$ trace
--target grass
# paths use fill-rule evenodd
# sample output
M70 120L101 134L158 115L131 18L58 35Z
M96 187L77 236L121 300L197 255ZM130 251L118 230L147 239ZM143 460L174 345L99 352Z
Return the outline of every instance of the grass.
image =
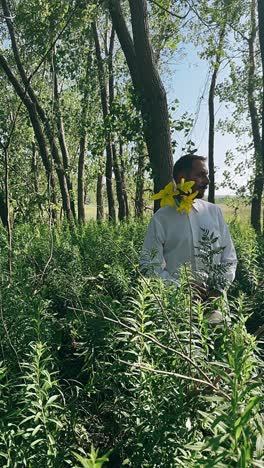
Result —
M225 218L227 221L231 221L235 216L237 221L243 224L249 224L250 222L250 206L240 205L237 210L233 207L225 203L221 202L222 203L217 203L217 204L221 209Z
M236 220L244 224L250 224L250 207L243 204L240 204L237 209L237 210L233 207L228 204L223 197L218 200L220 201L216 200L217 205L220 207L226 220L231 221L236 215ZM96 219L96 205L92 203L93 204L86 205L85 208L86 220ZM107 209L105 205L105 218L107 215Z
M90 205L85 205L85 212L86 220L95 219L96 219L96 205L92 204L88 204Z

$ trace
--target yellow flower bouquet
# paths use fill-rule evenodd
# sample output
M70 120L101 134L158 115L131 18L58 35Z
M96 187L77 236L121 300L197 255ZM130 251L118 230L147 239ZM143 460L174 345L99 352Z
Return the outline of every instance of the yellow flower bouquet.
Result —
M192 192L192 188L195 183L194 181L185 181L182 177L180 183L171 182L164 187L159 193L153 195L152 198L154 201L160 199L160 207L164 207L167 205L174 207L175 206L177 211L181 211L185 212L189 215L194 200L198 193L198 191Z

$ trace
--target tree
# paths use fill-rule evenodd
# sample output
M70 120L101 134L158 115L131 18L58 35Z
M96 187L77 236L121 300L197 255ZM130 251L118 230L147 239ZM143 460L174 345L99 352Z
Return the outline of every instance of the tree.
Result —
M251 5L251 24L250 33L248 39L249 60L248 67L248 104L251 122L253 141L254 145L255 169L251 208L251 223L256 232L261 233L261 202L263 190L263 170L261 158L261 137L258 110L255 95L256 68L255 57L256 54L255 49L256 36L257 32L256 19L256 1L252 0Z
M132 0L129 2L133 36L133 40L130 34L126 24L119 0L109 0L108 5L113 24L126 59L135 91L138 97L138 104L141 110L142 115L144 132L154 179L154 190L159 191L171 179L173 166L172 157L172 149L166 93L160 78L154 58L149 36L149 31L147 9L147 4L145 0Z
M105 126L106 148L106 184L107 188L108 210L109 220L115 221L116 219L114 197L113 193L112 180L113 154L111 140L111 136L109 131L107 127L107 122L109 114L109 103L105 76L100 44L99 39L96 23L93 21L92 26L96 54L98 70L98 78L100 85L100 90L102 109L104 122Z
M11 69L3 54L0 54L0 64L5 72L9 80L12 84L16 92L27 108L40 150L42 157L43 163L46 169L49 180L51 180L51 185L54 192L54 183L52 175L52 169L49 161L48 152L45 139L48 140L59 182L62 200L63 208L70 223L72 223L73 219L69 189L65 172L60 156L58 148L53 132L46 114L30 84L21 59L13 26L11 13L6 0L1 0L3 10L10 36L12 48L16 65L21 79L24 86L24 90L21 86ZM42 128L42 124L45 133L45 137Z
M264 1L262 0L258 0L258 11L259 37L260 47L262 66L262 152L261 150L262 156L262 161L263 175L264 173L264 26L263 28L264 22Z

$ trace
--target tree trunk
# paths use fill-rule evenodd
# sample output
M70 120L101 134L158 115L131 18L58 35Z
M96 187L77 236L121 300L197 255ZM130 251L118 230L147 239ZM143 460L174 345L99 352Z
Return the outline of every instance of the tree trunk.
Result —
M255 79L255 45L257 28L256 25L256 0L252 0L251 5L251 28L249 40L248 39L249 51L248 78L248 103L250 114L254 147L255 159L255 171L253 191L251 206L251 224L257 233L261 233L261 201L263 190L263 173L261 161L261 139L258 118L258 112L254 93L255 85L254 83Z
M54 136L51 127L43 109L40 105L38 100L30 84L21 61L19 51L17 46L15 34L10 11L6 0L1 0L2 5L11 40L12 48L17 68L25 88L20 96L20 97L26 106L26 96L28 93L28 100L35 106L36 112L43 124L47 138L48 139L58 178L61 192L63 209L66 215L71 225L73 221L73 216L71 208L70 197L64 170ZM10 68L2 55L1 62L5 61L8 68Z
M129 218L129 207L127 190L125 174L125 164L123 158L123 147L121 142L120 141L119 148L119 152L121 169L121 173L122 183L124 191L125 208L126 214L126 218Z
M98 222L104 218L104 213L103 194L103 174L101 173L99 173L97 177L97 187L96 192L97 212L97 216L96 218Z
M215 175L214 152L215 126L215 118L214 103L216 83L217 78L221 60L221 53L223 46L226 25L225 23L220 32L218 45L217 52L215 56L215 60L211 82L210 87L208 104L209 114L209 128L208 151L208 157L209 179L209 186L208 201L215 204Z
M146 0L129 0L133 34L133 42L130 35L123 16L119 0L108 0L109 11L129 68L133 84L137 95L138 95L144 126L144 132L154 179L154 190L156 192L163 188L172 177L172 173L173 165L171 139L166 94L157 69L154 58L149 38L149 32L147 14L147 7ZM159 205L155 204L155 210Z
M136 177L136 184L135 205L135 215L138 217L142 217L144 212L144 205L143 201L144 189L144 183L145 161L145 157L144 152L143 145L139 145L138 158L138 167Z
M92 27L96 53L98 72L98 78L100 86L101 102L104 121L105 127L106 149L106 182L108 205L108 214L109 220L114 221L116 220L114 199L112 183L112 172L113 160L111 138L109 132L107 128L107 120L109 113L109 107L105 77L104 68L101 54L101 50L99 40L97 29L95 23L92 23Z
M58 132L58 138L61 151L63 164L67 186L70 198L71 210L74 218L76 221L76 213L75 208L74 195L72 183L70 176L70 166L69 162L70 160L66 141L63 120L61 112L60 103L60 99L58 87L58 81L57 76L56 67L53 66L54 81L54 94L55 102L56 120Z
M80 138L78 168L78 223L85 223L85 211L86 193L87 181L85 184L85 154L86 150L87 130L87 125L88 99L88 90L89 76L90 70L93 64L92 61L92 37L89 44L89 48L86 61L85 87L82 99L81 111L80 132Z
M10 216L10 197L9 174L9 148L5 146L4 151L4 155L5 177L5 198L6 220L7 233L8 241L8 271L9 281L11 284L12 276L12 228Z
M116 191L118 203L118 217L119 221L123 221L125 219L126 215L126 211L124 193L123 181L121 175L120 166L119 166L117 157L116 148L115 144L113 142L112 146L113 162L113 167L115 176L116 184Z
M114 170L116 185L116 192L118 204L118 217L119 221L123 221L126 216L126 212L124 192L123 179L122 181L120 166L118 161L116 147L115 143L112 143L113 168ZM113 57L115 31L112 26L108 56L108 60L109 82L108 84L109 88L109 112L111 116L113 104L114 98L114 80Z
M33 177L33 181L34 191L37 197L39 198L39 194L38 175L37 156L36 147L35 142L32 142L32 152L31 169ZM38 206L41 213L43 213L43 208L41 203L39 199L38 202Z
M0 217L4 227L7 228L7 209L5 201L5 193L2 191L0 191Z
M262 142L261 150L262 170L264 175L264 25L264 0L258 0L258 12L259 38L261 55L262 67L262 136L261 140Z
M80 139L80 147L78 163L78 222L81 224L85 222L85 200L84 179L84 165L85 159L86 139L86 135L84 131L84 133Z

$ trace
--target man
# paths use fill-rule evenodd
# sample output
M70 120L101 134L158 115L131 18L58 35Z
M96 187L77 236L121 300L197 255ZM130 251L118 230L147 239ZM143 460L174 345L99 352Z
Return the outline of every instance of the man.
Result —
M205 286L207 275L202 260L199 256L199 247L205 232L213 233L216 240L213 245L214 250L219 248L220 252L213 257L213 264L224 265L222 274L226 282L226 288L234 280L237 260L235 251L228 228L225 222L220 208L213 204L202 200L209 182L205 157L192 155L185 155L174 164L173 177L176 183L180 182L183 177L187 181L195 181L192 192L198 191L189 215L180 211L176 211L176 207L168 206L159 209L153 216L149 224L142 250L140 264L141 270L150 276L157 276L169 282L176 282L179 277L181 267L184 263L190 266L194 280L194 286L203 300L220 295L223 289L216 284L209 289Z

